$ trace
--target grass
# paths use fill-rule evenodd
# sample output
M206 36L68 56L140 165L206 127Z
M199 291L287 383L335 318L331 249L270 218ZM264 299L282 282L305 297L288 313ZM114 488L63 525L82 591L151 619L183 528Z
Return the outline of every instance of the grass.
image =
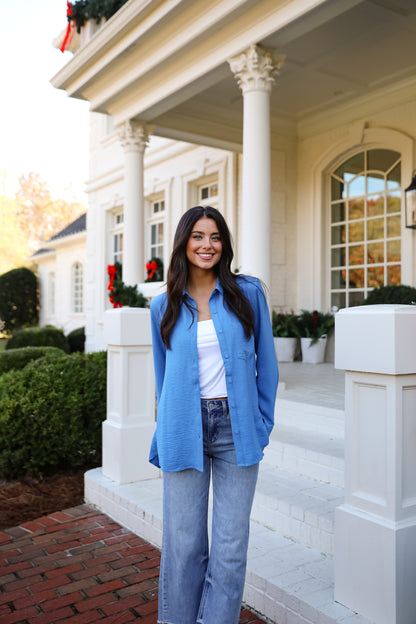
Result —
M4 351L5 350L6 342L7 344L7 339L3 338L0 338L0 352Z

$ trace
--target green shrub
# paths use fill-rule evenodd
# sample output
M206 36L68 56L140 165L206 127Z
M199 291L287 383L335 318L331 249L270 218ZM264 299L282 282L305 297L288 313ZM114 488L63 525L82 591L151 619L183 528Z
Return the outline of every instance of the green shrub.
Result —
M0 478L13 479L25 474L46 475L59 471L101 464L101 427L106 415L106 352L88 354L62 354L54 359L43 357L29 363L22 370L5 373L0 378Z
M62 350L55 347L25 347L21 348L8 350L0 353L0 375L11 370L19 370L25 367L29 362L45 356L52 358L62 354Z
M393 285L389 286L382 286L371 291L363 302L363 305L386 304L411 304L416 302L416 288L404 285Z
M13 335L9 340L6 346L7 350L12 349L16 349L28 346L54 346L62 350L67 353L69 352L69 347L68 340L62 330L49 326L47 327L34 327L20 330Z
M75 329L68 334L67 337L68 340L70 353L79 352L84 352L85 348L85 327L81 327Z
M0 275L0 319L4 321L5 325L5 330L9 332L17 330L26 325L34 325L38 323L38 287L36 275L26 267L17 268Z

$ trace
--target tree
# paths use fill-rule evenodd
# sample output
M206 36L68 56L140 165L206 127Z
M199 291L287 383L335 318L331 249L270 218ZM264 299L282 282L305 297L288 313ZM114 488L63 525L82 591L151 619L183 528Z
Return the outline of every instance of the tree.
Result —
M53 200L45 182L41 180L39 173L31 172L28 176L22 175L19 179L20 188L16 194L17 218L20 229L27 241L30 253L34 253L45 242L86 211L82 204L75 202L69 203L61 199Z
M0 275L11 269L16 268L25 264L25 260L29 255L29 247L28 242L18 223L17 208L15 201L3 196L0 199L0 221L1 225L0 232Z

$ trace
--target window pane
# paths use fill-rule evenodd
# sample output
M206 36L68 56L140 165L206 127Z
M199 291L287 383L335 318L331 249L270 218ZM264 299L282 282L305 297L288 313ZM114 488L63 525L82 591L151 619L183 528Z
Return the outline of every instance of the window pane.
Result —
M387 176L387 187L388 189L400 187L401 183L401 165L399 162L389 173Z
M350 292L349 297L349 307L353 307L356 306L361 305L365 297L365 296L364 292Z
M367 170L376 170L385 172L389 170L396 161L400 158L400 154L392 150L382 149L376 149L372 150L369 150L367 154Z
M364 221L357 222L353 222L349 224L348 237L348 242L358 242L364 240Z
M364 217L364 199L360 199L362 200L353 200L349 202L348 207L348 217L350 220L362 218Z
M210 196L213 197L218 195L218 185L216 184L212 184L210 188Z
M364 264L364 245L351 245L353 246L349 246L349 255L348 259L349 261L349 265L359 265Z
M151 226L151 244L152 246L156 244L157 240L157 225L153 224Z
M337 248L333 248L331 251L331 266L335 267L340 266L344 266L345 264L345 247L339 247Z
M387 213L389 214L393 213L397 213L401 211L401 193L399 192L395 192L391 193L387 193Z
M349 179L364 170L364 152L355 155L345 162L335 171L335 175L342 179Z
M378 242L376 243L369 243L367 247L367 263L371 264L384 262L384 242Z
M331 243L333 244L337 244L345 242L345 227L346 226L343 225L339 226L333 226L331 229Z
M368 220L367 229L367 236L368 240L380 239L384 238L384 218L378 219L372 219Z
M331 274L331 287L334 289L338 289L345 288L345 270L341 271L332 271Z
M332 293L331 298L331 307L334 307L338 309L341 309L346 307L346 294L344 293Z
M203 199L207 199L209 196L209 188L207 187L203 187L201 190L201 198Z
M399 237L401 232L401 215L397 215L395 216L391 216L387 218L387 237L390 238L395 237Z
M334 223L342 221L346 220L345 219L345 206L344 202L340 203L337 203L332 205L331 210L331 222Z
M392 266L388 266L387 269L387 284L390 285L400 285L401 283L401 266L399 265L394 265Z
M162 221L161 223L157 224L159 225L158 230L158 243L160 244L164 242L164 235L163 229L164 231L164 225Z
M332 201L341 199L345 197L345 188L346 190L345 184L341 181L332 176L331 181L331 197Z
M381 197L376 197L368 198L367 203L367 216L370 217L379 216L384 215L384 196L379 196Z
M349 288L364 288L364 273L365 269L363 268L359 268L361 269L353 269L349 271Z
M361 175L351 180L348 186L348 193L349 197L360 196L365 194L365 175Z
M372 172L367 174L367 194L378 193L383 193L385 189L384 182L384 175Z
M387 241L387 261L390 262L400 262L401 258L401 242L402 241L398 240Z
M375 288L384 285L384 266L377 266L375 267L369 267L367 277L367 286L370 288Z

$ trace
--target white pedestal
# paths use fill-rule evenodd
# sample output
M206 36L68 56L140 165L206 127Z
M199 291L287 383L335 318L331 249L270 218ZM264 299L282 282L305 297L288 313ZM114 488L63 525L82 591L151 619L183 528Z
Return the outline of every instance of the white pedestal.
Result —
M335 343L335 366L346 370L345 415L345 504L336 510L335 538L335 600L354 610L378 624L415 624L416 620L416 347L416 306L385 305L381 306L364 306L340 311L336 316Z
M107 418L103 425L103 474L114 481L121 484L156 477L158 473L157 469L148 462L149 449L155 426L155 389L150 322L150 313L148 309L123 308L104 312L104 331L108 349L107 393Z

